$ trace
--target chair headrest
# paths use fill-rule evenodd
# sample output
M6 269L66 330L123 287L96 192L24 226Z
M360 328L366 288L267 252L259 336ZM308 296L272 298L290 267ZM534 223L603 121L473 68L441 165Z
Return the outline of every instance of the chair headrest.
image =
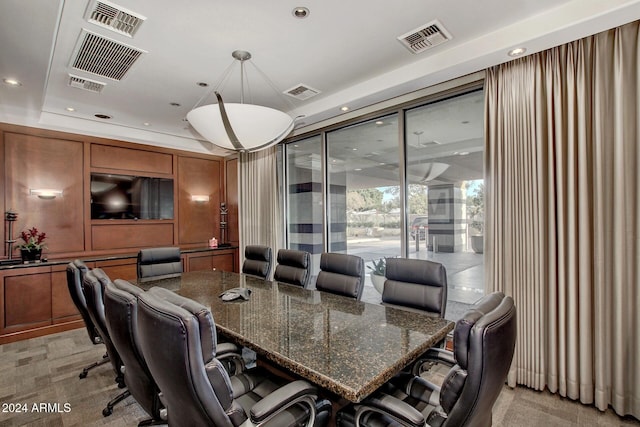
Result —
M88 267L87 266L82 260L77 259L72 262L72 263L74 266L80 270L82 274L84 274L88 271Z
M113 283L113 287L133 295L137 297L138 296L144 292L142 289L136 286L125 280L121 279L116 279Z
M205 364L210 362L215 357L217 344L217 338L215 324L212 313L208 308L197 302L188 298L184 297L164 288L154 287L146 292L162 300L182 308L195 316L199 322L199 326L202 354L203 360Z
M364 262L362 258L358 256L345 254L333 253L322 253L320 263L320 269L323 271L357 277L361 277L364 273Z
M176 247L161 247L159 248L155 248L143 249L139 251L138 255L138 259L140 264L155 264L167 262L173 262L180 261L181 256L180 252L180 248Z
M271 248L267 246L255 245L249 245L245 247L245 258L248 259L262 261L270 262L272 257L271 255L272 253Z
M302 251L283 249L278 250L277 260L278 264L286 265L298 268L302 268L304 269L308 268L310 261L310 255L308 252Z
M472 330L481 319L485 316L498 308L505 298L505 295L501 292L495 292L485 296L481 299L457 321L454 331L454 350L456 362L464 369L467 369L469 360L468 360L470 337Z
M390 280L433 286L446 287L447 283L446 268L440 263L425 260L401 258L386 258L386 268L385 277Z

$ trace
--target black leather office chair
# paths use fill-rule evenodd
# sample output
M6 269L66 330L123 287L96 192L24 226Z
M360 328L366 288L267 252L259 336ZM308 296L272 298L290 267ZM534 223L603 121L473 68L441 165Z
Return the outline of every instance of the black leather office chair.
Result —
M141 282L174 277L179 277L182 273L182 266L180 248L176 247L163 247L155 248L143 249L139 251L137 259L137 277Z
M216 332L213 317L207 308L191 300L179 306L161 298L164 294L153 289L139 296L138 326L142 337L141 346L149 367L162 392L163 399L167 406L168 421L170 426L240 426L248 420L255 424L269 421L269 425L281 427L304 425L306 419L315 420L318 426L326 425L331 416L331 405L327 400L317 400L317 389L305 381L296 381L289 383L258 368L251 369L230 378L220 362L216 357Z
M492 420L492 408L504 385L514 352L516 337L516 309L512 298L497 292L483 298L457 322L454 332L454 353L439 348L428 351L429 360L423 360L423 367L435 363L449 364L450 369L440 388L423 378L409 373L402 373L360 404L351 405L337 414L338 425L344 427L359 425L363 427L376 426L376 427L401 425L415 427L435 426L448 427L490 427Z
M128 390L144 410L150 415L151 419L140 422L139 427L166 423L166 413L159 396L160 390L150 372L139 347L140 339L137 324L137 297L144 291L126 281L117 279L113 282L107 282L105 290L104 301L106 324L110 337L125 366L124 380Z
M70 295L83 320L91 342L95 345L104 344L90 316L88 311L85 297L82 289L84 276L88 270L87 266L80 260L75 260L67 265L66 271L67 277L67 282ZM108 354L105 353L102 359L85 367L79 375L81 379L85 378L90 370L105 363L109 362Z
M270 247L258 245L248 245L245 249L245 259L242 268L242 273L247 274L265 279L268 279L271 271L272 257L272 251Z
M274 274L274 280L307 288L311 274L311 257L310 252L284 249L279 249L277 256L277 265Z
M216 335L216 357L223 365L230 376L241 372L245 370L245 363L242 356L242 347L230 342L219 342ZM183 307L192 307L195 302L190 299L177 294L165 288L158 288L152 288L154 294L164 300L176 305ZM196 314L204 316L203 312ZM197 305L198 309L202 306Z
M334 253L323 253L321 256L320 267L320 271L316 280L316 288L321 291L342 295L360 300L363 291L364 283L364 263L363 259L357 256L353 255Z
M404 309L415 309L419 311L434 313L440 317L444 317L447 300L447 280L446 269L442 264L426 260L399 258L386 258L386 279L382 296L383 305L398 306Z
M106 347L109 358L116 375L115 380L120 388L125 388L124 375L124 365L120 356L112 341L107 328L104 305L104 295L105 289L110 280L104 271L99 268L94 268L86 273L83 282L83 290L87 304L88 311L91 318ZM109 402L103 411L105 417L111 415L114 406L131 394L126 390Z

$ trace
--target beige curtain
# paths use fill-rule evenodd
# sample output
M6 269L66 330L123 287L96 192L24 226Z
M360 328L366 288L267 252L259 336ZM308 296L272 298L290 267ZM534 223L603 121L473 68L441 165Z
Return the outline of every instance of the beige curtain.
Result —
M284 235L283 228L284 220L280 202L280 186L278 181L277 164L277 147L274 146L260 151L248 153L241 153L239 157L239 216L241 263L245 260L243 256L246 245L265 245L271 247L274 255L284 244Z
M486 79L486 253L486 280L488 291L500 290L514 297L518 311L518 337L514 359L508 381L510 385L521 384L540 390L546 388L561 395L604 409L611 405L618 414L630 414L640 419L640 252L638 191L640 187L640 157L638 124L640 120L639 23L634 23L490 69Z

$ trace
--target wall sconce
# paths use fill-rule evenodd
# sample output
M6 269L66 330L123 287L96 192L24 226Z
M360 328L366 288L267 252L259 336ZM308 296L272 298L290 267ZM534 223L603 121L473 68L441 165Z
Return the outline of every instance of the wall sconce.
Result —
M190 199L194 202L209 202L210 198L209 195L192 195Z
M53 199L57 197L58 196L62 196L63 192L62 190L50 189L29 189L30 195L34 195L42 199Z

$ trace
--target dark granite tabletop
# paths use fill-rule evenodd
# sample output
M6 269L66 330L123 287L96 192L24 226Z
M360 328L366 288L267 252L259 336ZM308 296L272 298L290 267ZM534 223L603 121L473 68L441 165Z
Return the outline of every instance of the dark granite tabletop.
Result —
M266 282L250 276L218 271L188 272L177 278L139 284L146 289L156 286L162 286L201 303L212 310L218 331L237 343L251 348L259 355L352 402L359 402L432 346L444 338L454 325L449 321L419 313L357 301L345 297L275 282ZM218 294L233 287L244 287L253 290L249 300L240 302L223 302Z

